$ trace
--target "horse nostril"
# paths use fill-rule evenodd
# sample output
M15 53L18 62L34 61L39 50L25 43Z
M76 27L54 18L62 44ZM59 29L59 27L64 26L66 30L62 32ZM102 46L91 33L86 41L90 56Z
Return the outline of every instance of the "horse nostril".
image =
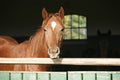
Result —
M58 48L56 48L51 51L54 53L58 53Z

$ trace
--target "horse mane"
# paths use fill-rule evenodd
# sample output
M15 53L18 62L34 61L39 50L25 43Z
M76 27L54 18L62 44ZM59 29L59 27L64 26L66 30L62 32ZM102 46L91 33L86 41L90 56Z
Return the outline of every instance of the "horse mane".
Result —
M34 34L29 38L29 42L30 46L29 45L30 49L29 48L30 52L29 55L30 53L32 54L28 56L31 57L40 56L41 55L37 55L42 52L42 47L43 49L46 45L45 42L44 38L45 40L44 33L42 26L34 33L36 34ZM40 51L41 51L41 52L40 53ZM35 56L33 56L33 55L34 55Z

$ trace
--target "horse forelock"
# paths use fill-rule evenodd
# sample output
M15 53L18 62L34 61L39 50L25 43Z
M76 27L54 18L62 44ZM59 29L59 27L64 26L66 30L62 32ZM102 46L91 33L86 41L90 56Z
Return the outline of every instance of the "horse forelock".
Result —
M49 20L53 19L53 21L58 22L60 22L58 23L64 27L64 25L62 21L60 20L62 20L59 14L60 13L50 13L46 19L44 21L43 19L42 27L47 27L45 26L49 21ZM53 18L54 16L54 20Z

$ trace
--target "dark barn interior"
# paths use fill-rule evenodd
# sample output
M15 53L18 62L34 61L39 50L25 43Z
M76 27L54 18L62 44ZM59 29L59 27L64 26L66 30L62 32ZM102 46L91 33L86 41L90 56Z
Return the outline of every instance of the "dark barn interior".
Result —
M115 0L98 0L100 1L94 0L4 0L0 1L0 11L1 9L0 16L0 35L6 35L11 36L15 38L20 42L23 41L33 34L38 28L41 24L42 20L41 13L43 7L45 7L48 11L49 12L55 12L59 10L60 6L64 6L63 7L65 11L65 15L72 14L74 14L83 15L87 17L87 39L83 40L78 39L76 40L63 40L63 43L61 49L61 53L60 57L65 58L120 58L120 10L119 1ZM53 66L53 70L79 70L120 70L120 67L106 66L105 67L101 66L62 66L56 65L58 66ZM103 53L105 54L100 54Z

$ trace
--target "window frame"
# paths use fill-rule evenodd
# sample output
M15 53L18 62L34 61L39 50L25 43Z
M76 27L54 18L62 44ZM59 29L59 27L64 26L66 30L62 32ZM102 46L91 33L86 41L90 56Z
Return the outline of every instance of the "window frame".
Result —
M65 27L63 35L63 39L66 40L86 40L88 38L87 31L87 17L82 15L72 14L71 15L69 14L67 15L65 15L63 21L65 25L67 22L69 27L66 27L64 24ZM77 24L79 25L77 27L73 26L73 16L77 16L78 18L77 22L79 22ZM80 16L81 17L85 18L85 26L80 26L81 22L80 24L80 18L81 20ZM74 38L73 36L73 32L72 34L73 30L77 30L77 38ZM85 34L84 34L85 38L84 38L79 37L83 34L82 33L84 33L83 31L80 35L80 32L82 31L79 31L83 29L85 29L84 32L85 30ZM69 34L68 38L66 37L65 39L66 32L65 34L65 30L67 32L66 30L70 30L69 31L68 35ZM68 19L68 22L67 19L65 24L65 17L70 17L70 24Z

